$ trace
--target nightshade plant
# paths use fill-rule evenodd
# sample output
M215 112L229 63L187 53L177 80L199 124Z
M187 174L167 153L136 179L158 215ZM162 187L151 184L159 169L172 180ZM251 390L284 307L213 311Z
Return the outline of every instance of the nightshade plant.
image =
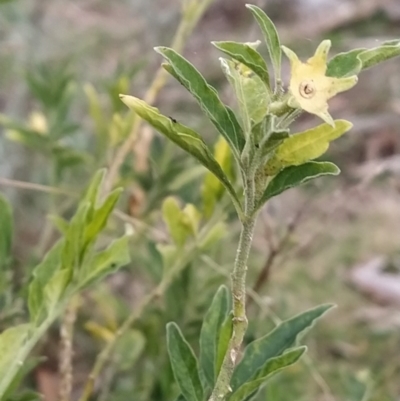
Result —
M250 400L274 373L296 362L305 351L305 347L295 345L299 334L308 328L333 305L323 305L305 312L282 323L271 332L249 344L242 353L241 347L248 324L245 307L247 262L258 212L268 200L288 189L322 176L339 174L339 168L331 162L314 161L326 152L330 143L351 129L352 124L344 120L334 120L329 114L327 101L336 94L349 89L357 83L357 75L362 71L390 58L400 55L400 41L390 41L372 49L357 49L328 58L331 42L325 39L318 47L314 55L303 64L293 51L281 45L274 25L265 13L256 6L248 5L264 36L273 69L274 84L272 86L268 65L257 49L260 43L214 42L214 46L230 58L221 58L222 69L233 89L237 100L238 114L223 103L217 92L186 59L170 48L160 47L155 49L167 60L163 67L191 93L224 140L217 143L216 158L200 134L160 112L140 99L131 96L120 95L123 102L158 131L196 159L210 172L202 196L220 198L223 187L231 198L242 226L234 267L231 276L231 298L224 285L218 290L205 317L200 335L200 355L198 360L176 323L167 324L167 340L172 369L181 394L177 399L187 401ZM304 111L314 114L324 120L323 124L300 133L291 133L290 124ZM242 188L238 189L226 172L227 160L232 155L242 180ZM290 82L286 91L281 78L281 62L282 50L289 59L291 66ZM215 200L209 200L207 214L211 214Z

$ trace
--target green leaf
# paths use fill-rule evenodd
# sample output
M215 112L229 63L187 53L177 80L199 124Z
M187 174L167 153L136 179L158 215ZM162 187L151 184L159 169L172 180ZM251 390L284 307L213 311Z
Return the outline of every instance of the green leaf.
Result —
M296 348L290 350L277 357L269 359L261 369L255 380L248 381L241 386L228 397L228 401L243 401L260 389L260 387L264 385L271 376L281 370L297 362L308 348L303 346Z
M245 349L243 357L235 369L231 381L231 386L234 392L245 383L257 378L260 370L269 359L279 356L294 344L299 334L312 325L316 319L320 318L327 310L331 309L333 305L322 305L307 311L281 323L272 331L265 336L258 339L249 344Z
M81 203L78 206L78 210L71 220L68 226L68 229L65 235L65 239L61 259L63 269L68 271L73 274L80 264L82 255L81 254L84 238L85 230L88 218L88 214L92 206L89 202Z
M397 44L385 45L380 46L372 49L365 50L359 54L359 58L361 61L363 70L370 68L382 62L398 56L400 55L400 41L397 41Z
M264 84L270 93L270 81L268 69L266 62L258 51L248 43L241 43L229 41L221 41L217 42L211 42L214 46L240 63L246 66L258 76ZM254 44L258 47L259 41Z
M45 256L41 263L34 268L33 273L33 279L29 286L28 297L28 304L30 315L30 320L33 322L39 323L44 316L43 315L46 309L44 290L47 284L61 267L61 254L63 246L63 241L58 241Z
M298 166L291 166L286 168L281 171L270 181L259 202L259 206L261 206L269 199L281 193L286 190L300 185L306 182L321 176L330 175L338 175L340 172L339 168L334 164L329 162L317 162L311 161Z
M99 196L100 190L105 178L106 173L106 169L99 169L95 174L86 190L84 195L80 203L89 203L90 209L87 216L89 221L93 218L93 214L96 207Z
M198 363L193 351L181 332L178 326L173 322L167 323L167 347L174 376L183 395L187 401L203 401L203 391L200 380L198 370Z
M370 68L382 62L398 56L400 55L400 40L392 40L394 41L385 42L380 46L371 49L361 48L338 54L331 59L328 64L327 75L334 77L345 77L353 75L356 75L363 70Z
M132 368L138 359L145 348L146 342L146 338L142 332L138 330L131 329L123 334L119 339L116 345L115 353L118 364L117 366L119 371L126 371Z
M362 63L358 56L364 49L354 49L348 52L340 53L333 57L328 63L328 67L326 73L327 76L336 77L340 78L345 77L356 75L362 70Z
M65 290L71 280L71 272L66 269L62 269L64 270L57 271L51 278L42 290L44 293L45 304L47 313L52 314L60 300L61 300Z
M0 193L0 225L1 229L0 236L0 273L2 268L6 266L9 260L12 242L13 232L13 219L12 210L10 205L6 199Z
M222 169L214 157L204 141L195 131L179 123L173 122L170 118L163 115L155 108L149 105L140 99L130 96L120 95L123 102L156 129L188 153L194 157L204 166L216 176L225 187L231 196L236 205L241 205L235 191Z
M107 249L96 254L91 261L84 265L79 276L79 287L86 287L94 282L99 280L117 270L121 267L128 264L130 262L129 243L129 236L124 236L112 242Z
M215 373L217 378L220 372L227 349L232 335L233 325L233 313L231 312L226 316L225 321L221 324L218 340L216 366Z
M260 27L264 36L268 49L269 53L274 69L275 78L275 82L281 79L281 57L282 53L281 46L277 30L270 18L266 15L262 9L254 5L247 4L246 6L252 13Z
M320 157L328 150L330 142L336 139L352 128L352 124L345 120L335 120L335 127L325 123L306 131L294 135L284 140L280 146L276 149L275 153L267 163L265 167L265 171L267 175L275 175L285 167L293 165L300 165L310 160Z
M30 324L23 324L13 327L9 328L4 331L0 334L0 387L3 376L4 378L11 365L15 362L15 358L17 357L18 353L26 340L32 327Z
M252 75L250 70L246 66L235 61L220 58L222 69L227 78L234 90L239 104L243 129L247 138L251 133L251 127L254 123L256 124L263 120L267 112L269 96L265 86L257 75Z
M84 247L85 247L94 241L98 234L103 230L107 223L108 219L112 212L115 206L118 201L123 190L122 188L117 188L110 193L100 207L92 211L92 217L90 223L86 226L84 234Z
M196 68L184 58L173 50L165 47L157 47L156 51L166 58L171 67L166 69L169 72L174 69L173 77L178 77L178 81L195 97L204 112L217 129L224 137L228 141L236 156L240 153L244 146L244 140L240 126L233 114L229 112L227 107L221 101L215 89L208 84L204 78Z
M212 390L213 389L217 376L217 356L220 331L226 317L230 309L230 301L228 289L224 286L221 286L216 293L208 310L204 318L200 334L200 367L208 384Z

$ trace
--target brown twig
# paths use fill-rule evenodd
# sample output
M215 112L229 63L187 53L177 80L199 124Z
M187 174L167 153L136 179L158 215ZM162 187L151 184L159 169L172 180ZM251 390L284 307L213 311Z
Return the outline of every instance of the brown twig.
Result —
M273 265L277 257L283 250L286 246L289 241L291 236L297 228L300 221L305 212L309 207L307 203L304 203L297 211L287 226L284 234L277 244L275 244L271 237L270 242L270 249L269 254L264 265L259 274L252 289L255 293L259 293L262 287L269 281L270 277L270 273Z

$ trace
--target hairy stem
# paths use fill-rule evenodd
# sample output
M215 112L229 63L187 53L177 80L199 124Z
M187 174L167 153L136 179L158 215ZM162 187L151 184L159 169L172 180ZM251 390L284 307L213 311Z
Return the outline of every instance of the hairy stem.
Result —
M233 270L231 277L231 288L233 303L233 329L231 338L215 386L208 401L221 401L231 392L230 383L233 372L243 339L248 325L248 321L246 315L246 281L247 263L251 247L254 228L257 216L254 212L255 195L254 180L254 175L250 174L246 177L245 186L245 216L242 222L242 227Z

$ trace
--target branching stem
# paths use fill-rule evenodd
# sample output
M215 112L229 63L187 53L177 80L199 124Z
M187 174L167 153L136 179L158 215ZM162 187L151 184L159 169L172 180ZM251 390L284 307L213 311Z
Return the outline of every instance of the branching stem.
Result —
M242 222L242 227L233 270L231 276L231 288L233 303L233 329L231 338L215 386L208 401L222 401L231 391L230 382L243 339L248 326L248 322L246 314L246 281L247 263L251 247L254 228L257 216L254 212L255 200L255 191L254 174L247 172L245 182L245 216Z

